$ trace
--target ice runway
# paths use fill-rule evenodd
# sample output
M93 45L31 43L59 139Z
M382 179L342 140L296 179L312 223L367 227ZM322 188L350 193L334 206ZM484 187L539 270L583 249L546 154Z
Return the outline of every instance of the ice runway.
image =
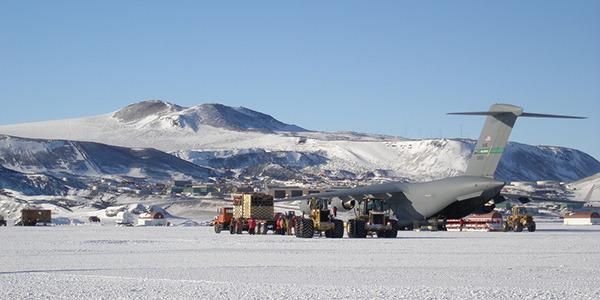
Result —
M402 299L502 299L528 298L551 299L600 299L600 226L567 227L557 223L538 223L539 230L533 233L439 232L400 232L398 239L333 240L318 238L304 240L289 236L260 236L215 234L210 227L162 227L64 226L25 228L21 227L0 227L0 299L90 298L205 299L224 299L247 298L251 299L310 298L324 299L369 298Z

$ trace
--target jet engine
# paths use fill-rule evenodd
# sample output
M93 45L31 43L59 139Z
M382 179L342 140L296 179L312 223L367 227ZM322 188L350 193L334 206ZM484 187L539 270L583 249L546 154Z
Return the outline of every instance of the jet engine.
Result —
M349 197L345 198L335 197L331 199L331 206L334 207L338 210L346 211L354 208L357 202L355 199Z

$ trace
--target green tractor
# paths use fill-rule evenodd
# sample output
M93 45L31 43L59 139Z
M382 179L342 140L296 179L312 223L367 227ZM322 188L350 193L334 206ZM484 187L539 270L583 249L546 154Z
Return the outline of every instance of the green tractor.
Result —
M355 218L348 220L348 227L347 229L349 238L365 238L367 235L375 233L379 238L396 238L398 230L398 221L391 217L391 211L383 199L369 198L365 198L355 209Z
M333 218L335 217L329 208L329 200L325 199L311 198L304 209L301 209L304 215L295 217L294 221L295 225L294 229L296 237L301 238L312 238L317 231L319 233L324 232L327 238L342 238L344 233L344 224L342 220ZM308 217L304 216L308 213Z
M511 210L512 214L505 218L502 227L503 231L508 232L506 231L522 232L525 227L529 232L534 232L536 229L536 224L532 216L528 214L526 207L520 206L513 206Z

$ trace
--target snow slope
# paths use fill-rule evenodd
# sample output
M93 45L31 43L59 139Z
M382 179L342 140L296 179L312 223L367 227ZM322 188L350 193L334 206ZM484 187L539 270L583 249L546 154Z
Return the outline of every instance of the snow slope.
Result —
M50 175L31 173L23 173L8 169L0 166L0 188L18 191L26 195L64 195L72 188L83 187L77 182L72 182L68 183L61 180Z
M159 180L167 180L173 178L194 178L200 180L217 175L212 169L201 167L154 149L134 149L89 142L79 142L60 140L51 140L31 139L0 135L0 165L7 169L22 173L42 173L61 178L67 176L99 177L109 175L115 175L133 177L147 177Z
M133 104L114 113L86 118L0 126L0 133L33 138L77 140L88 141L133 148L155 148L205 167L226 170L232 169L239 174L271 178L273 174L283 174L281 179L296 179L305 177L321 179L347 178L353 180L375 177L416 181L423 181L461 174L465 169L473 147L473 141L444 139L407 140L397 137L346 132L334 133L310 131L278 121L270 116L244 108L233 108L218 104L205 104L187 108L166 102L153 100ZM580 151L561 147L535 146L511 143L501 161L497 174L497 178L509 181L549 179L567 181L575 180L600 172L600 162Z
M436 299L598 299L600 295L597 279L600 275L600 242L600 231L597 226L568 228L559 223L540 223L536 233L438 232L401 232L398 239L300 239L290 236L260 236L217 234L209 227L186 227L130 228L91 225L26 228L10 227L0 228L3 240L0 277L0 299L46 299L51 298L88 299L92 294L94 298L121 299Z

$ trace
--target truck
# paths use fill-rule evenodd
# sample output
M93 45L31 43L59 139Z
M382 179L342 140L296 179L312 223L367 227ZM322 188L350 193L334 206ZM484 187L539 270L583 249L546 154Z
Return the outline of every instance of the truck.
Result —
M366 238L366 236L375 234L381 238L396 238L398 230L398 221L390 216L392 215L390 208L388 207L383 199L371 198L364 198L355 208L355 218L349 219L347 229L348 237L353 238Z
M222 207L217 209L217 216L214 217L213 224L215 233L219 233L223 230L225 230L229 231L230 229L231 223L233 216L233 207Z
M342 220L335 218L335 213L330 210L328 205L329 201L328 199L318 198L312 198L308 200L306 209L300 209L304 212L302 216L298 216L294 219L295 227L295 236L299 238L312 238L316 232L320 234L324 232L327 238L342 238L344 234L344 224ZM307 218L305 213L309 213Z
M42 225L46 226L52 223L51 210L43 209L27 208L29 209L21 209L21 217L19 221L14 225L23 226L31 226Z
M276 222L274 212L274 205L273 196L262 193L249 193L243 194L233 195L233 212L229 229L231 234L240 234L245 231L251 234L266 234L270 230L274 232Z
M507 216L504 221L502 225L503 231L508 232L506 231L522 232L525 227L529 232L534 232L536 229L536 224L532 216L527 213L527 208L523 206L513 206L511 209L511 215Z

